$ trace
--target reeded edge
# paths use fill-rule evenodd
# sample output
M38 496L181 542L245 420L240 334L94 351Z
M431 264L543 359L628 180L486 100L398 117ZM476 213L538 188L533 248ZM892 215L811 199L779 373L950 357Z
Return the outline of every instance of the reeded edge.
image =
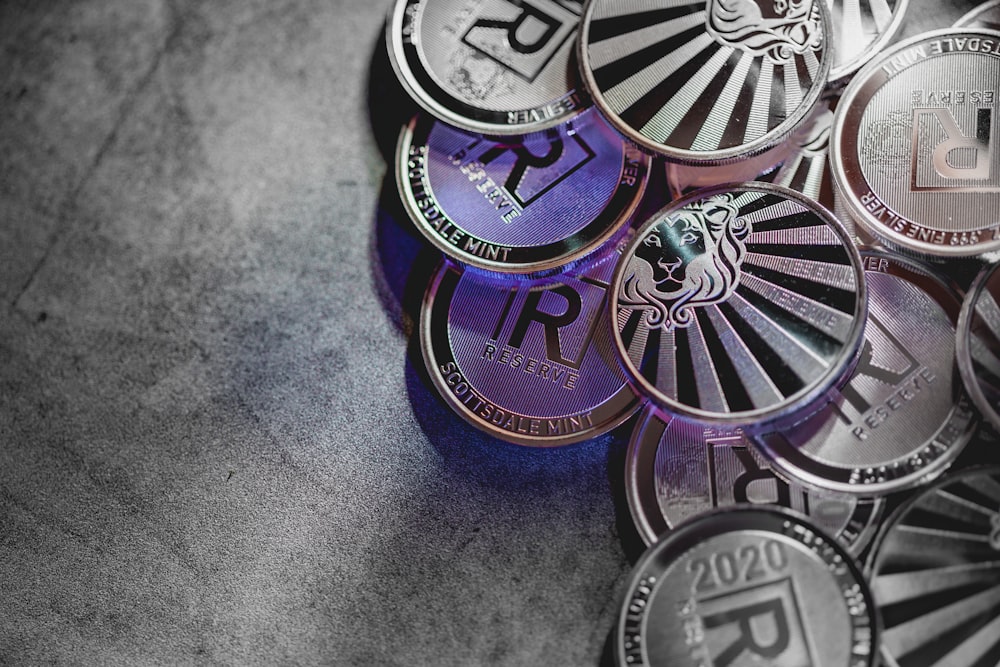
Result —
M425 140L437 120L417 114L402 128L397 144L395 159L395 175L398 194L413 224L430 243L447 256L463 264L490 272L531 277L564 269L599 252L607 243L627 233L628 223L638 208L648 185L650 174L650 157L640 151L632 149L624 141L617 185L607 206L582 229L568 237L542 246L503 246L524 250L529 248L539 251L550 248L547 258L532 262L502 262L489 260L467 252L448 242L424 221L420 208L416 202L407 177L410 148L418 136ZM494 242L467 233L465 228L443 209L438 198L433 193L433 186L427 177L426 189L447 222L453 227L463 231L465 237L475 239L491 246L499 246ZM637 160L639 172L633 185L622 184L622 180L633 159ZM589 239L574 246L573 240L592 230L602 230ZM595 117L592 122L605 122L601 118Z
M653 406L647 406L638 418L628 446L625 463L625 493L633 523L647 547L671 534L673 530L661 512L656 494L655 461L663 431L669 426L670 417L659 413ZM865 503L871 507L863 528L850 546L838 541L852 556L858 557L870 543L872 537L878 528L885 506L885 498L857 499L852 497L855 501ZM799 483L782 477L779 470L773 472L788 483ZM655 441L651 436L650 428L656 428ZM760 503L744 506L759 507Z
M638 588L649 575L659 576L670 562L681 556L700 542L730 532L754 531L774 533L792 539L781 529L790 524L796 524L815 534L814 546L818 549L820 541L830 547L848 569L852 579L857 583L857 592L864 599L871 632L871 645L874 649L880 646L882 619L862 569L859 564L834 537L797 513L782 507L773 506L737 506L715 509L687 520L678 525L670 535L652 545L642 554L630 573L615 629L615 659L618 667L628 667L631 663L626 658L626 638L629 606ZM876 665L880 650L872 650L867 662L869 666ZM651 599L658 583L652 583Z
M825 0L816 0L822 16L824 43L823 55L812 87L803 97L797 109L775 128L752 142L733 148L711 151L696 151L674 148L651 140L624 122L608 106L594 79L587 47L591 18L595 4L604 0L586 0L577 37L577 60L584 87L591 101L612 126L643 150L689 166L722 166L726 164L755 157L773 147L788 137L811 111L825 90L832 64L832 46L829 39L832 33L831 15Z
M444 257L440 263L424 294L419 321L420 347L427 371L436 390L452 410L470 424L486 434L513 444L534 447L553 447L578 443L604 434L620 425L635 413L641 406L641 397L635 394L627 382L623 382L621 389L592 411L611 406L593 419L594 426L563 437L545 437L526 434L514 434L509 430L492 427L475 416L453 393L444 377L438 371L442 365L453 363L462 380L471 386L451 352L447 316L451 300L449 295L445 303L438 299L440 288L450 273L454 277L454 284L449 287L454 290L465 271L462 267ZM524 416L528 418L549 419L544 416ZM561 415L553 418L569 417L572 415ZM473 388L476 393L482 395L480 390ZM488 282L488 277L481 277Z
M832 65L829 77L829 86L835 88L847 85L852 75L858 71L886 46L896 34L901 26L910 0L898 0L893 12L889 25L876 39L852 59L838 67ZM831 0L835 2L843 2L843 0Z
M990 0L989 2L985 2L981 5L972 9L962 16L953 24L952 28L963 28L970 27L978 21L979 17L983 14L993 10L1000 9L1000 0Z
M867 184L857 162L856 151L841 148L841 141L857 142L857 136L845 137L844 125L849 114L861 116L866 109L857 111L853 109L862 90L869 82L870 76L880 70L883 64L901 52L919 43L950 35L974 35L996 40L1000 37L1000 32L978 29L943 28L919 34L893 45L879 54L877 60L872 60L856 74L845 90L835 110L830 143L830 167L835 187L845 207L859 227L892 250L902 253L913 254L924 259L967 258L981 258L1000 250L1000 240L994 240L988 244L950 245L939 245L918 241L890 230L883 224L870 218L865 207L853 196L846 158L851 160L850 169L861 183ZM992 227L1000 234L1000 220ZM988 226L982 232L990 231Z
M419 82L411 64L414 59L422 65L423 61L419 47L404 44L403 36L406 11L409 6L423 4L429 0L396 0L387 17L385 40L390 62L400 82L417 104L433 116L457 128L489 136L511 137L524 135L552 128L577 116L591 106L579 85L547 103L552 104L564 100L572 100L574 106L564 112L534 123L506 123L499 120L511 113L529 113L536 109L522 109L509 112L493 111L475 107L439 88L437 97ZM446 102L450 102L461 111L450 108ZM420 6L413 12L420 13Z
M609 304L612 323L617 320L619 291L628 260L648 229L669 214L691 203L720 193L731 192L737 189L777 194L796 201L815 213L833 229L840 239L851 262L855 280L857 296L851 331L838 359L819 379L773 408L721 414L687 406L664 395L632 366L617 326L612 326L613 341L626 376L640 394L645 396L665 413L701 424L718 424L743 428L748 434L763 431L770 427L800 420L808 413L818 409L817 403L829 402L831 390L855 364L862 345L867 312L868 293L859 251L843 224L820 204L798 192L786 187L764 182L751 181L744 183L731 183L697 190L672 202L647 218L630 238L619 260L612 280Z
M956 329L956 359L960 376L970 397L983 416L991 422L996 428L1000 429L1000 415L986 398L982 390L974 369L971 346L971 329L975 313L975 306L990 279L1000 270L1000 263L984 267L975 278L963 301Z
M917 449L922 450L931 446L939 434L962 421L961 408L971 412L966 428L947 451L933 460L930 464L910 474L881 482L851 484L832 481L827 477L807 470L788 457L788 453L796 448L790 444L774 448L767 439L775 432L753 434L750 438L753 443L779 473L809 489L851 495L861 498L876 498L887 494L923 486L945 473L975 435L979 421L973 410L966 393L961 386L956 386L957 399L948 418L935 433L933 437ZM933 281L938 289L960 304L961 298L956 286L928 267L911 258L878 248L863 247L859 250L863 257L887 258L891 262L903 265L908 272L920 274ZM796 452L794 458L800 458L816 465L815 459ZM848 467L823 465L824 469L834 467L839 471L848 471Z
M773 146L767 148L755 155L744 160L728 162L722 165L693 165L663 160L668 188L672 197L676 199L703 187L713 187L720 183L719 179L712 179L712 173L720 169L736 168L740 171L721 182L740 180L746 181L762 180L777 174L784 163L795 156L795 148L790 142L795 129L792 133ZM704 181L681 188L680 180ZM691 177L686 179L682 176Z

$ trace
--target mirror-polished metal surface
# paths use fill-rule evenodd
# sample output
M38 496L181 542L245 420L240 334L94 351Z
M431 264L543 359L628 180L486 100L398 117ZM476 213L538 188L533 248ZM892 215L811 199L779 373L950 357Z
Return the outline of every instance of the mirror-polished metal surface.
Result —
M810 115L792 134L787 143L791 145L789 157L780 166L772 181L800 192L823 205L843 224L856 245L874 245L874 239L856 224L834 187L829 162L829 144L833 121L833 111L839 98L827 96L823 98Z
M830 74L830 83L844 83L855 72L863 66L890 41L900 26L908 4L908 0L827 0L832 16L832 36L834 44L834 61Z
M833 211L832 182L828 167L829 140L833 121L832 100L823 99L811 114L791 136L789 142L794 147L789 158L784 161L772 182L793 189L820 203L829 210Z
M958 324L957 355L959 370L971 397L983 415L996 427L1000 429L1000 304L1000 265L992 265L983 269L972 284L965 298Z
M1000 249L1000 53L1000 35L982 31L949 29L922 34L886 50L851 81L836 110L831 148L834 182L857 221L884 243L899 249L936 257L976 257Z
M970 11L959 19L953 27L960 28L982 28L992 30L1000 30L1000 0L991 0Z
M639 408L639 399L630 388L613 353L606 303L616 251L586 266L549 279L523 280L494 278L444 262L427 289L420 317L420 336L425 362L433 383L449 405L468 422L494 436L518 444L537 446L562 445L594 437L620 424Z
M853 556L864 550L877 527L884 503L882 499L869 500L812 491L778 477L763 458L739 430L708 428L662 417L653 409L647 409L638 422L632 435L626 460L626 495L634 522L644 542L648 545L662 538L683 521L716 508L742 504L776 504L800 512L836 538Z
M885 252L864 250L865 277L869 288L869 312L862 354L848 381L829 404L796 426L756 436L755 441L778 470L815 488L865 495L885 494L925 482L945 471L974 433L978 420L964 389L955 364L955 328L961 303L959 295L942 279L914 261Z
M556 268L583 257L623 229L645 190L650 158L624 141L593 109L562 126L515 141L499 142L452 128L425 116L416 118L402 131L397 152L396 178L405 207L421 233L447 255L467 264L498 272L531 273Z
M576 115L588 104L578 91L578 75L572 55L583 2L569 0L533 0L529 3L488 0L470 3L464 0L397 0L386 24L386 39L390 60L405 89L429 113L457 127L486 134L519 135L550 128Z
M784 141L758 155L721 165L690 165L667 160L663 161L666 172L667 181L672 197L676 199L704 187L713 187L721 183L755 181L769 181L783 163L792 158L797 147L792 141Z
M990 467L950 475L902 507L885 526L876 546L870 578L873 596L884 619L881 647L883 663L889 667L902 667L913 664L947 667L975 667L1000 664L1000 479L1000 468Z
M873 665L877 660L878 620L868 587L853 560L833 539L799 516L779 508L731 508L707 514L682 525L670 536L651 547L638 562L630 576L616 634L616 655L619 666L684 667L763 665L774 667L836 666L857 667Z
M759 429L791 417L800 409L824 395L847 370L860 346L866 310L866 294L859 255L841 224L817 204L788 188L762 183L751 183L701 190L666 207L648 220L628 245L615 276L611 310L615 318L614 340L628 373L640 390L666 411L694 421Z
M586 7L580 31L579 59L584 81L596 105L621 132L648 150L666 155L671 160L693 164L720 163L754 155L780 142L810 110L826 84L833 57L829 42L831 16L824 0L795 2L648 0L629 2L591 0Z

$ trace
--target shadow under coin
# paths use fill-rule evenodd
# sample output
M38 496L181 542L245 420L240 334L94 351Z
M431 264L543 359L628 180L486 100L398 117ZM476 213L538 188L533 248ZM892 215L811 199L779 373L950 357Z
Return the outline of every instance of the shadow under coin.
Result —
M607 454L607 480L614 504L616 528L622 547L629 562L634 564L645 551L646 546L635 525L627 500L625 471L629 440L632 433L636 427L638 418L642 412L641 410L612 432Z
M424 291L434 271L441 259L441 254L428 245L414 228L402 206L395 185L394 175L390 169L383 180L375 213L370 248L370 269L382 306L405 336L412 335L419 317L420 307Z
M384 38L385 25L374 42L374 47L370 61L367 91L367 103L369 122L378 147L383 157L390 166L394 162L397 142L402 128L418 110L418 106L406 92L400 83L390 61Z
M607 455L613 436L609 434L566 446L549 448L516 445L491 436L468 424L448 407L433 386L426 369L418 340L414 337L409 348L405 377L408 394L418 422L430 442L442 457L443 462L451 471L478 480L482 485L509 489L552 489L579 481L581 475L604 478L606 474ZM608 495L607 485L602 483L588 489L588 494Z

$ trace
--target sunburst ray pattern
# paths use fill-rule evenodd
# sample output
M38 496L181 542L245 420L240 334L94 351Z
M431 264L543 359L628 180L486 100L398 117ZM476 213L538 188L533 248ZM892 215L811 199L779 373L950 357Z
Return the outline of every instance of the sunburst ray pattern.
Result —
M595 100L617 124L630 128L641 143L696 154L711 154L752 145L807 111L824 85L829 67L826 39L828 28L818 6L800 16L786 15L771 19L766 31L773 39L765 45L754 41L750 24L731 34L721 34L711 28L713 13L719 11L717 2L646 1L640 2L594 2L583 33L584 60ZM808 46L801 45L803 32L810 36Z
M905 508L887 530L878 550L872 576L873 593L882 613L884 624L882 643L883 658L887 664L900 667L993 667L1000 662L1000 469L992 468L964 473L954 476L925 493Z
M802 203L776 192L750 190L732 194L732 205L746 230L735 280L699 303L680 289L668 293L681 270L675 266L676 247L656 251L652 256L642 244L660 243L656 225L646 226L619 277L617 322L620 341L635 374L642 377L668 403L720 415L771 409L816 386L858 338L859 291L858 267L843 238L825 219ZM687 256L683 280L691 284L731 280L731 274L693 275L702 258ZM664 221L684 213L667 212ZM712 250L725 255L718 244Z

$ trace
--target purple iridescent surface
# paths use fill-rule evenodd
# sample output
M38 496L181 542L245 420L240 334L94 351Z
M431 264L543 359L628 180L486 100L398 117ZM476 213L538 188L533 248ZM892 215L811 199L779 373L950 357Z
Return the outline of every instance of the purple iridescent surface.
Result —
M588 254L623 229L645 189L649 158L630 146L593 111L586 112L577 119L552 130L505 142L465 132L427 118L416 118L401 136L397 174L403 201L420 231L443 252L466 264L497 271L526 273L563 266Z

